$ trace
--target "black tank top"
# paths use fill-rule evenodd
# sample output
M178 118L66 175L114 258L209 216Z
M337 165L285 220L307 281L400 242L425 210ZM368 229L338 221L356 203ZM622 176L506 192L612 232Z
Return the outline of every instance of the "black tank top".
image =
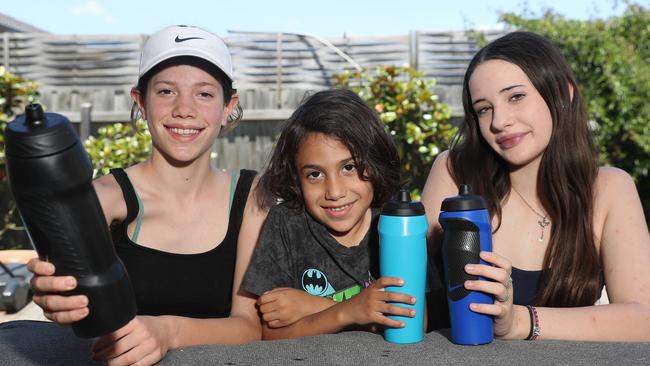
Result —
M128 237L127 227L137 216L139 211L136 193L131 183L123 169L113 169L111 172L122 189L127 208L127 215L124 221L111 227L111 233L117 254L124 264L127 270L134 289L139 315L174 315L198 318L226 317L230 315L233 279L236 259L237 241L249 192L256 172L248 170L241 170L235 191L229 216L229 223L225 238L218 246L204 253L192 254L180 254L161 251L136 244Z
M523 270L513 266L511 276L513 283L513 288L514 294L513 303L517 305L534 305L536 297L539 295L539 284L542 270L533 271ZM601 277L601 284L600 289L601 293L605 284L604 281L604 277Z
M513 283L513 288L514 296L513 303L517 305L534 305L533 301L537 295L539 278L541 274L541 270L533 271L522 270L513 266L512 269L511 276Z

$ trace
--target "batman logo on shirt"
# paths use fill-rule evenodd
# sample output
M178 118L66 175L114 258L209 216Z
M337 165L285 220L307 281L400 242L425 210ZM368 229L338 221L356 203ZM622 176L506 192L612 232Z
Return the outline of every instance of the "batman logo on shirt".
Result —
M334 289L328 281L324 273L317 269L310 268L304 271L302 277L302 284L303 290L312 295L319 296L327 296L336 293Z

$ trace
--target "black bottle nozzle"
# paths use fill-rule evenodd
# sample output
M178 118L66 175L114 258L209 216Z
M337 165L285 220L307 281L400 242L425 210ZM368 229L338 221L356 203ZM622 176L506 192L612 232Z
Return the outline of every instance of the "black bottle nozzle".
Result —
M424 215L425 213L424 207L421 202L413 201L411 200L410 191L405 188L401 188L397 194L391 195L391 199L384 203L382 210L382 215L395 216L411 216Z
M403 188L401 190L400 188L399 194L398 201L403 202L410 202L411 200L410 193L407 189Z
M459 188L459 195L472 195L472 189L471 185L467 184L461 184Z
M44 121L45 117L43 109L41 105L37 103L29 103L25 108L25 124L29 127L34 127L42 125Z
M480 196L474 195L470 184L460 184L459 189L459 195L445 198L441 205L441 211L463 211L479 209L485 209L487 206L484 199Z

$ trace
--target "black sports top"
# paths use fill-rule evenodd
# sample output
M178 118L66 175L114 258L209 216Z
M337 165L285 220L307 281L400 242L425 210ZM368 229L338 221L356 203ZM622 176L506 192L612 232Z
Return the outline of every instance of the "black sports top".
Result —
M138 216L139 208L137 195L124 169L112 169L111 172L122 189L127 208L127 215L124 221L111 227L111 233L117 254L124 264L127 270L134 289L139 315L174 315L198 318L226 317L230 315L233 279L236 259L237 241L249 192L256 172L249 170L241 170L232 201L226 236L220 244L207 252L195 254L179 254L162 251L138 245L129 238L127 232L128 225Z

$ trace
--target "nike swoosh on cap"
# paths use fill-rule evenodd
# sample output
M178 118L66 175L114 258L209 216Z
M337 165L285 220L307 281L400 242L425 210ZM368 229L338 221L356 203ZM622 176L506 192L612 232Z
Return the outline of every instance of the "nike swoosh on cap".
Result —
M174 41L177 43L184 42L189 40L198 39L205 39L201 37L193 37L181 38L177 35Z

